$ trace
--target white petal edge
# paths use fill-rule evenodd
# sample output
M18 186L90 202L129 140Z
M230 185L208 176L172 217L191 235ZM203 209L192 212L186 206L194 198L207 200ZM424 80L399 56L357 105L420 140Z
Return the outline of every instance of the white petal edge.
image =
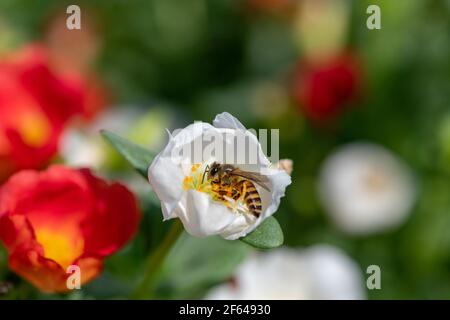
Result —
M217 128L221 128L236 129L246 130L245 126L236 118L229 113L228 112L225 112L218 114L213 121L213 126Z
M175 217L173 212L178 205L184 190L182 186L184 175L179 164L174 162L172 158L173 151L183 147L183 145L191 143L202 134L204 130L215 129L209 124L200 122L196 122L183 129L174 136L169 135L169 141L164 149L152 162L148 170L148 178L153 190L157 195L161 202L161 206L163 214L164 220L170 219Z

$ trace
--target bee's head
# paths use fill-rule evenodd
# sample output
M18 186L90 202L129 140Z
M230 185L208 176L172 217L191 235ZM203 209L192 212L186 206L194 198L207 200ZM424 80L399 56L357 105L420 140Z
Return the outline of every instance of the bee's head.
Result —
M208 181L209 180L214 179L218 177L221 170L221 166L220 163L214 162L210 165L207 165L205 170L203 174L202 183L204 182L206 176Z
M218 175L220 171L220 164L216 162L214 162L210 167L208 171L208 179L216 178Z

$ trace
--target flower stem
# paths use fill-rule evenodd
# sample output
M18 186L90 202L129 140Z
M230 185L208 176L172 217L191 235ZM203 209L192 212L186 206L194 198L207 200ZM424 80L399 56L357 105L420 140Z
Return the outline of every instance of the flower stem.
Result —
M148 257L146 261L146 271L144 277L142 281L138 286L133 295L133 298L142 299L151 297L151 292L153 288L155 283L155 279L160 269L163 262L173 246L183 231L183 227L178 218L173 223L170 229L161 243Z

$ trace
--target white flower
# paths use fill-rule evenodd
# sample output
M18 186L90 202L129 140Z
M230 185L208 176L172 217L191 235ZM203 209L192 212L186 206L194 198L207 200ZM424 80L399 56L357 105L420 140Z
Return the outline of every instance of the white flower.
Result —
M154 160L149 169L148 175L149 181L154 191L160 200L164 220L177 218L181 220L187 232L194 236L201 237L212 235L219 235L226 239L233 240L244 236L255 229L263 220L275 213L280 203L280 198L284 196L285 189L291 182L290 176L283 171L271 167L271 163L264 154L256 136L250 132L235 118L227 113L218 114L212 124L200 122L195 122L174 135L170 135L168 144L165 148ZM269 192L256 183L255 186L261 198L262 211L259 217L255 217L241 200L234 200L228 197L220 202L211 190L211 182L205 178L205 169L215 161L221 164L229 164L248 172L264 173L268 180ZM257 163L235 163L236 159L230 160L230 155L242 155L254 149ZM205 144L211 137L215 139L215 154L210 153L211 144ZM248 143L244 148L236 143L236 139L246 138ZM219 152L223 146L224 153ZM195 150L191 156L191 149Z
M78 129L70 128L65 131L61 139L60 153L62 158L66 164L71 166L88 167L99 169L105 161L105 153L100 144L101 140L93 134L84 132L84 131Z
M410 171L405 164L387 150L380 146L364 143L355 143L343 147L329 157L324 164L320 177L319 192L323 203L327 211L338 227L350 233L361 234L376 232L399 225L408 217L414 203L416 191L414 180Z
M361 270L355 262L339 249L328 245L316 245L305 250L289 249L277 249L266 253L251 255L238 269L235 277L231 283L225 284L212 289L207 296L206 299L229 300L247 300L258 299L265 300L280 299L291 300L296 299L300 300L321 299L362 299L366 297Z

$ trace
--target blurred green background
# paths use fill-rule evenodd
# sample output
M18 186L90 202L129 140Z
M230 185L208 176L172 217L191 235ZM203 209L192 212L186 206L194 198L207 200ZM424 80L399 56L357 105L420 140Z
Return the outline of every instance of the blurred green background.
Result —
M229 111L249 128L280 128L280 157L294 160L293 182L276 216L284 230L286 246L304 247L317 243L329 243L342 248L358 263L364 273L368 265L377 264L382 268L382 290L367 290L371 299L450 298L450 136L450 1L438 0L364 0L344 1L343 10L334 9L325 16L306 17L308 13L299 1L177 0L140 0L53 1L1 0L0 5L0 51L6 51L30 42L46 41L53 18L65 14L66 5L78 4L82 11L82 25L89 23L89 28L81 29L89 34L73 46L97 47L92 68L112 95L111 109L127 113L131 109L149 113L139 126L123 124L121 131L135 141L150 145L158 151L164 141L164 128L183 127L194 120L211 121L218 112ZM413 209L406 222L396 228L371 234L352 235L341 231L330 220L320 202L317 190L317 180L323 161L336 147L354 141L368 141L384 146L409 165L418 183L418 195ZM165 265L157 295L162 298L199 298L212 286L231 277L236 266L252 248L238 242L228 242L218 238L207 242L184 235ZM318 123L306 115L292 93L293 78L299 62L335 52L349 52L359 60L361 76L358 97L330 121ZM157 201L144 183L138 189L143 195L142 206L145 212L138 237L123 250L108 260L104 274L80 292L70 294L69 298L104 298L125 297L140 275L145 255L161 238L169 223L162 224ZM6 298L48 298L53 296L42 295L7 271L4 252L0 252L0 279L7 279L17 286ZM140 178L111 153L100 167L102 173L134 182ZM371 4L379 5L382 13L380 30L368 30L366 8ZM303 23L308 20L325 25L324 29Z

